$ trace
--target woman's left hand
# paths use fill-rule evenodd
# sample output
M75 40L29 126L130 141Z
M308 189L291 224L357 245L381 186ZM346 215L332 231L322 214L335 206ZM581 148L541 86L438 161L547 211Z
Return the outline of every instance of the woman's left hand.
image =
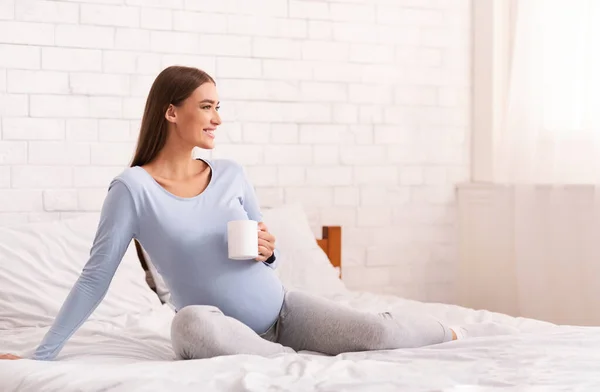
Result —
M0 360L15 360L22 359L21 357L11 354L0 354Z
M268 228L263 222L259 222L258 225L259 232L258 233L258 250L259 256L255 259L258 261L265 261L270 258L273 254L275 247L275 238L272 234L268 232Z

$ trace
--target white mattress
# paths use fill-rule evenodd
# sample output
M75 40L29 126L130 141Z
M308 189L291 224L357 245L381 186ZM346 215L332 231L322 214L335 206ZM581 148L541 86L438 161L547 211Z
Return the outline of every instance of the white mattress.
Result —
M192 361L174 361L169 341L169 327L172 314L168 307L138 319L124 319L110 325L89 321L75 334L61 353L59 361L43 362L26 360L14 361L0 361L0 392L57 391L268 391L476 391L512 387L519 390L600 390L600 328L556 326L538 321L510 317L485 311L475 311L448 305L419 303L394 297L360 293L352 293L335 299L351 306L372 311L388 310L429 312L452 325L493 320L518 327L523 334L510 336L490 336L416 349L344 354L336 357L328 357L311 353L264 358L256 356L234 356ZM0 331L0 352L21 352L33 349L46 329L20 329L12 331Z

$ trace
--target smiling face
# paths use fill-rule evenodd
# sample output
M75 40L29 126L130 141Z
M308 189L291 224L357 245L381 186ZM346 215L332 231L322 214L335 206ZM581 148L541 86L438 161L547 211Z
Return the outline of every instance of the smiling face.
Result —
M215 84L207 81L195 89L193 93L178 106L170 105L165 114L165 117L170 124L171 132L186 144L199 147L203 149L210 149L214 148L215 131L221 123L221 119L218 113L219 105L218 95Z

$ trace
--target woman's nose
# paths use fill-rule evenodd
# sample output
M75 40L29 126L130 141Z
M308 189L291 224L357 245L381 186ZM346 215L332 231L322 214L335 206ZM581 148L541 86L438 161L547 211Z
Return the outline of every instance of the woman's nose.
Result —
M215 112L215 113L212 119L212 123L218 125L220 125L222 121L221 122L221 118L218 112Z

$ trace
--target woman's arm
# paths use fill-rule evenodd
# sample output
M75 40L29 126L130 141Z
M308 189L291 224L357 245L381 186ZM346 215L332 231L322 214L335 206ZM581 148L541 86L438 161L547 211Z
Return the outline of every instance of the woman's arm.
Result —
M263 219L259 204L254 188L251 183L242 167L240 167L241 172L242 189L243 197L242 204L250 219L261 223ZM276 247L273 251L273 255L263 262L268 266L274 269L278 267L278 260L279 252Z
M116 270L132 239L137 233L137 215L132 197L126 185L115 179L111 184L102 208L100 220L89 258L81 273L62 306L52 326L45 336L33 355L33 359L42 360L50 360L55 358L66 342L86 320L101 302L105 295Z

